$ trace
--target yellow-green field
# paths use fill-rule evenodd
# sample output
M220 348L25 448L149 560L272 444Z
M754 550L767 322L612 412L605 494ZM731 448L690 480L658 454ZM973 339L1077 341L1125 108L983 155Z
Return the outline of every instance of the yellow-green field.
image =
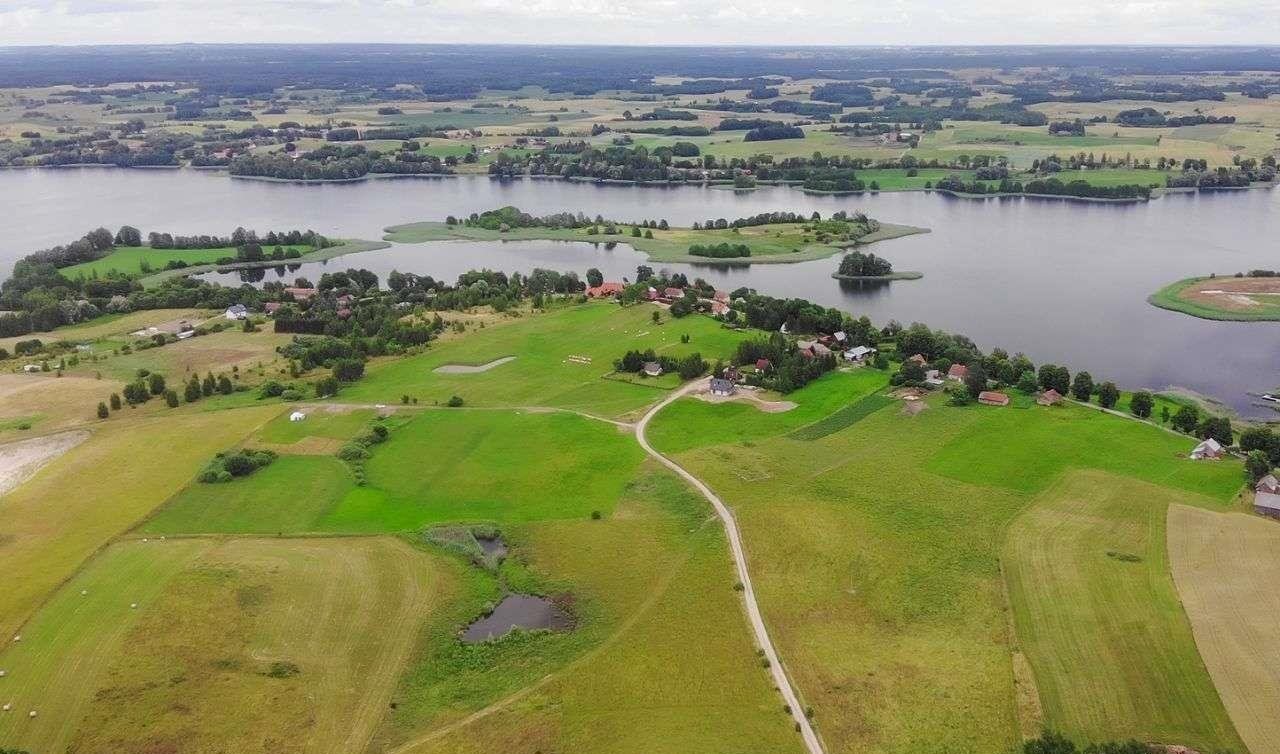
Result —
M1168 510L1168 552L1178 596L1189 618L1200 654L1244 743L1252 754L1274 753L1280 740L1280 721L1273 712L1280 707L1280 624L1276 622L1280 604L1270 578L1280 564L1280 529L1275 522L1248 514L1214 512L1176 504Z

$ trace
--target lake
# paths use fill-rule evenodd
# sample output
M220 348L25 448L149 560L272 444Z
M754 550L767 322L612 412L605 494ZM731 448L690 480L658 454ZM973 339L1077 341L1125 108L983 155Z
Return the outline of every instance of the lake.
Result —
M1272 245L1280 230L1280 192L1269 190L1173 195L1143 204L1097 204L1026 198L959 199L920 192L814 198L792 189L768 187L746 193L699 187L650 188L543 181L492 182L487 178L377 180L346 184L304 185L237 180L218 172L88 169L0 171L0 198L9 218L0 263L6 275L13 261L35 249L71 241L93 227L130 224L148 231L229 234L237 225L258 230L310 228L333 237L379 238L385 226L514 205L535 214L576 210L621 221L664 218L677 226L720 216L728 219L768 211L860 211L884 221L928 227L933 232L878 244L871 248L899 269L923 271L924 279L871 286L844 285L830 278L839 259L735 268L694 265L653 265L705 278L722 288L751 287L769 295L802 297L883 323L919 321L973 338L984 350L995 346L1091 372L1096 381L1110 379L1126 387L1182 387L1220 399L1247 415L1270 415L1248 396L1280 386L1280 324L1206 321L1151 307L1144 298L1179 277L1280 267ZM624 244L614 247L548 242L443 243L405 245L304 266L288 278L358 265L383 275L393 269L451 279L464 270L481 267L526 272L536 266L583 273L594 265L611 278L630 277L645 257ZM234 274L220 277L233 285L241 279Z

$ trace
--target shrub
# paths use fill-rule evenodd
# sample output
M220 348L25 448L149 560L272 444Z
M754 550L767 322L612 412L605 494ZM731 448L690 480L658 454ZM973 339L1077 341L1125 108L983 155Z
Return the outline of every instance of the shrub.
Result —
M446 405L449 407L462 407L464 404L464 400L459 396L455 395L451 396Z
M176 391L170 389L164 391L164 397L167 405L171 408L175 408L179 406L179 399Z
M321 398L333 396L338 393L338 380L334 377L330 376L322 378L315 383L315 391L316 397Z
M348 462L358 462L366 460L369 456L368 449L358 442L351 441L342 446L337 455L341 459Z
M97 409L97 415L99 419L105 419L109 417L109 410L107 404L104 402L99 402Z
M203 483L223 483L231 481L233 478L247 476L273 462L277 457L274 452L267 450L241 450L228 453L220 453L206 466L197 479Z
M259 389L259 398L279 397L285 392L285 386L277 380L271 380L262 384Z
M295 388L288 388L283 391L280 396L284 401L295 401L300 400L304 397L301 392Z

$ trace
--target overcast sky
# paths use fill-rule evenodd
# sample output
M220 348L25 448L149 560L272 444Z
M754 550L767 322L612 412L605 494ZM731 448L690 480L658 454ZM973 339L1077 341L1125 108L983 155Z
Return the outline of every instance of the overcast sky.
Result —
M1243 44L1280 43L1280 0L0 0L0 45L211 42L384 42L829 44L861 45L938 44Z

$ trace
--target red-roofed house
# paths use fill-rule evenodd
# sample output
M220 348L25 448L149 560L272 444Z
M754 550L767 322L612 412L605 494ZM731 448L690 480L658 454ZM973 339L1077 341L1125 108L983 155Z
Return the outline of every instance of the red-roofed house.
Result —
M682 298L684 294L684 290L680 288L668 287L662 292L662 297L668 299L673 299Z
M264 312L268 315L272 315L278 311L282 305L280 302L266 302L264 305Z
M947 378L956 381L962 381L968 376L968 370L967 366L960 364L953 364L948 371Z
M588 298L599 298L617 295L623 291L623 284L615 282L604 282L599 286L591 287L586 290L586 294Z
M908 358L907 361L917 363L923 365L927 363L927 359L921 354L917 353Z
M1056 405L1063 400L1063 396L1054 389L1051 388L1042 392L1037 398L1038 405L1049 406Z
M985 405L998 406L1007 406L1010 402L1009 396L1003 393L992 391L982 391L978 397L978 402Z
M316 295L317 290L313 288L287 287L284 292L291 295L295 300L300 301L308 300Z
M730 297L728 292L719 290L716 290L713 295L713 299L719 302L723 302L727 303Z
M768 359L760 358L755 362L755 366L758 371L764 372L768 371L771 367L771 363Z

